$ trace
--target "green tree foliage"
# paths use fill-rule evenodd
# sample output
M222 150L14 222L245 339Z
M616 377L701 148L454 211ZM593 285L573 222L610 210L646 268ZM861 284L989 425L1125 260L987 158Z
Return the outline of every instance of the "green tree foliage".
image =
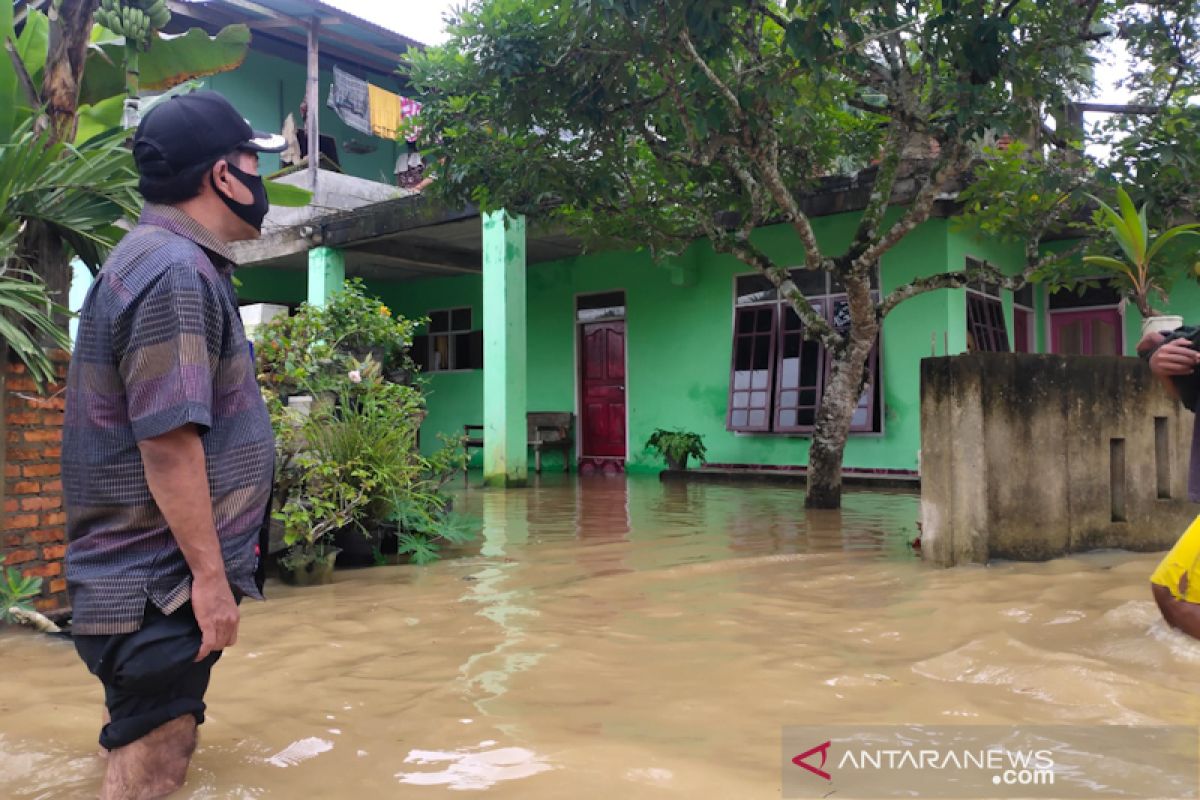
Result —
M1092 77L1092 43L1104 32L1098 25L1118 4L1064 0L894 0L475 0L456 15L447 44L412 56L411 77L426 103L420 123L442 162L432 191L449 201L522 212L596 240L628 242L670 255L701 236L770 279L803 321L805 337L822 341L834 358L810 452L808 504L834 507L840 502L842 453L880 322L897 305L914 295L980 278L956 271L919 280L875 298L869 283L883 256L929 217L939 197L960 187L979 158L984 138L1000 130L1037 143L1046 114L1087 91ZM849 245L835 250L818 242L806 209L806 195L839 177L851 177L870 192ZM835 331L800 293L787 270L798 266L833 273L847 290L850 328ZM771 222L789 224L795 233L793 255L779 262L758 247L752 231ZM904 207L898 218L884 216L896 204Z

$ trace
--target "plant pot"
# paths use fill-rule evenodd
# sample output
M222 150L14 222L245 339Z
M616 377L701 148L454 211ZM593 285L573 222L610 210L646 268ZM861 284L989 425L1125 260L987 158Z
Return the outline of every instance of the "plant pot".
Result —
M345 348L345 352L361 364L369 358L381 367L384 365L387 353L386 349L381 346L366 347L354 345Z
M281 559L278 564L279 576L282 582L289 585L300 586L324 585L332 583L334 568L338 553L338 549L328 549L323 558L309 561L303 565L293 569L289 567Z
M1154 332L1168 333L1184 325L1183 317L1178 315L1158 315L1150 317L1144 319L1142 323L1142 337Z
M335 532L333 539L335 547L339 550L339 558L343 566L371 566L375 564L375 555L380 546L380 533L376 531L369 531L365 533L356 526L349 526Z
M680 458L673 458L670 456L665 456L669 470L676 471L683 471L687 469L688 457L689 456L685 455Z

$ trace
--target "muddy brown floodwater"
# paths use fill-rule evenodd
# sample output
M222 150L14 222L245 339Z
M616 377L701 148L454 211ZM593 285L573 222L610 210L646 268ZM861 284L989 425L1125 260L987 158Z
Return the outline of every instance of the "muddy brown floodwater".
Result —
M296 589L270 584L270 602L245 604L240 639L215 670L202 738L183 798L434 798L474 789L503 798L778 798L781 725L821 723L1187 723L1200 721L1200 647L1163 626L1149 598L1148 576L1158 556L1108 552L1047 562L935 571L911 556L919 500L910 494L852 493L841 512L803 513L801 493L781 488L661 484L653 478L596 477L579 480L550 477L529 491L463 493L459 505L482 521L483 539L472 551L437 564L340 571L331 587ZM0 634L0 798L77 798L94 794L102 768L94 753L102 694L65 641L21 633Z

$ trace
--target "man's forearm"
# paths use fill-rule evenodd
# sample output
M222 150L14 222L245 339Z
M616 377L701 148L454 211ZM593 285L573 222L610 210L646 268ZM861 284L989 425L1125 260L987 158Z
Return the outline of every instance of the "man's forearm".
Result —
M225 579L224 561L215 528L204 450L198 433L194 426L189 425L139 444L146 477L151 493L165 518L195 579L200 580Z
M1153 595L1166 622L1170 626L1200 640L1200 605L1176 599L1166 587L1154 584L1152 588Z

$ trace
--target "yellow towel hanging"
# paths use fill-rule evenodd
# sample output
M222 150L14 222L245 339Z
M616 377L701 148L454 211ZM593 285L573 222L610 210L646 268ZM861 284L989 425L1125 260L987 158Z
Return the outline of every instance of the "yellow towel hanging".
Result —
M383 138L395 140L401 127L402 116L400 96L372 84L368 84L369 106L370 119L373 134Z

